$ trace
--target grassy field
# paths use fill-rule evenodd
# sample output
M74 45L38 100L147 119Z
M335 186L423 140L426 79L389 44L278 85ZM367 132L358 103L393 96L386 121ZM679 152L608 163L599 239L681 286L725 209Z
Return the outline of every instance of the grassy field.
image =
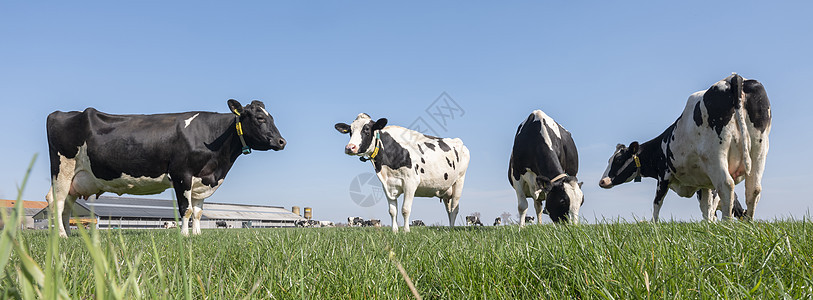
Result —
M395 265L400 262L422 297L429 299L579 298L584 299L678 298L811 298L813 293L813 224L809 221L777 221L769 223L618 223L574 226L536 225L520 229L515 226L468 228L414 228L411 234L392 234L388 229L354 228L204 230L201 236L182 238L176 230L103 230L87 235L76 234L65 240L52 239L45 231L24 231L16 238L39 266L46 266L51 246L51 271L45 270L45 290L81 299L104 294L113 298L208 298L215 299L254 298L288 299L297 298L323 299L344 298L412 298L411 292ZM22 296L20 269L26 265L15 252L5 269L2 281L3 296Z
M427 299L575 299L708 298L813 299L813 223L809 220L779 220L772 222L669 223L636 223L614 222L574 226L548 225L449 228L443 227L413 227L413 232L394 234L385 228L235 229L204 230L200 236L182 237L179 230L77 230L67 239L59 239L54 228L49 231L22 231L17 229L22 215L22 202L17 201L16 214L7 217L2 209L5 227L0 235L0 299L194 299L406 299L414 296L406 281L414 283L417 294ZM18 193L18 200L27 180L27 174Z

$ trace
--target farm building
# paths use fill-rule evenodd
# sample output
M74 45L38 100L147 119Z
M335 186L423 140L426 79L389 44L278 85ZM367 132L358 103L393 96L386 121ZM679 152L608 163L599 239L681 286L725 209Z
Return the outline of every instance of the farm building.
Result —
M34 219L34 215L35 215L44 208L48 206L47 202L41 201L23 201L23 208L25 216L22 226L24 228L36 228L38 229L47 227L47 222L42 222ZM6 210L6 214L9 215L14 213L14 207L17 202L16 200L0 200L0 209ZM4 227L3 221L0 219L0 228Z
M176 200L120 197L103 197L92 197L88 200L78 199L74 205L73 210L74 218L70 221L73 226L78 222L86 225L95 223L100 229L119 228L143 229L148 228L163 228L168 225L173 225L178 215ZM234 228L294 227L297 221L305 219L281 207L218 203L205 202L201 219L201 228L217 228L219 225ZM47 219L49 210L43 209L35 215L33 219Z

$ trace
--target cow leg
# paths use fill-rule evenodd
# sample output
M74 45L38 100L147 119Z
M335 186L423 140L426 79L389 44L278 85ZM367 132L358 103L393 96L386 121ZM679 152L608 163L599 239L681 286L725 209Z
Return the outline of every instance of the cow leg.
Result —
M46 199L51 207L54 218L53 219L55 223L51 225L58 227L59 237L67 237L70 229L66 224L69 224L69 219L65 219L63 214L64 210L65 202L68 201L72 203L75 199L75 197L69 195L70 186L71 184L72 174L60 174L52 178L52 184L51 188L47 194Z
M722 220L725 221L730 220L732 215L732 210L734 198L734 189L735 183L728 171L727 157L722 156L717 167L707 171L709 176L712 180L715 190L717 190L722 209Z
M536 224L541 224L541 221L543 214L544 209L542 205L542 201L536 200L534 200L534 205L537 217Z
M402 204L402 212L404 224L403 228L405 232L410 232L410 226L409 228L410 223L409 218L416 188L410 185L404 187L404 200Z
M698 199L701 212L703 219L710 222L714 222L716 218L716 214L717 204L713 195L711 189L700 189L698 193L700 198Z
M528 201L526 197L522 188L522 184L521 181L515 183L514 187L516 194L518 202L518 214L520 227L525 226L525 217L527 212L528 206Z
M389 213L391 217L392 223L392 230L395 234L396 233L398 232L397 215L397 196L393 197L392 197L388 193L387 198L388 196L389 209Z
M70 235L70 220L72 216L72 212L73 206L77 197L68 195L63 203L63 206L61 216L62 221L66 236ZM78 223L77 226L81 226Z
M192 215L192 211L189 207L189 202L191 195L191 177L185 178L179 175L170 175L173 185L175 191L179 215L181 218L181 234L185 236L189 236L189 220Z
M455 221L457 216L459 212L459 202L462 195L462 191L465 179L465 174L459 178L452 187L452 194L450 199L448 199L449 203L447 205L447 212L449 220L449 226L454 228Z
M764 170L768 147L768 138L766 133L762 139L762 144L758 155L755 160L752 160L752 169L750 175L746 176L745 183L746 202L747 208L745 218L747 220L753 220L755 209L761 197L761 181ZM752 139L753 142L756 139Z
M200 220L202 216L203 207L204 199L198 199L192 198L192 205L191 209L192 213L192 234L197 235L201 234L201 229Z
M659 222L659 212L662 206L663 201L669 189L669 180L665 179L657 181L658 183L653 205L653 222Z

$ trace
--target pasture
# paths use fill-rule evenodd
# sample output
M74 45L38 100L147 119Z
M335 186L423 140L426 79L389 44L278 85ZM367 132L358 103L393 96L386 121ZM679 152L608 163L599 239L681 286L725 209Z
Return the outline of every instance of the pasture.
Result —
M400 263L424 299L521 299L746 298L813 298L813 224L808 220L778 220L771 222L630 223L614 220L577 226L545 225L486 227L417 227L409 234L394 234L387 228L237 229L204 230L200 236L182 238L178 230L98 230L75 232L69 239L60 239L44 231L24 231L14 236L16 245L0 281L3 298L17 298L32 290L50 299L60 295L76 299L92 298L209 299L261 298L266 299L405 299L413 296L395 264ZM35 261L45 276L40 285L35 284L37 275L26 273Z

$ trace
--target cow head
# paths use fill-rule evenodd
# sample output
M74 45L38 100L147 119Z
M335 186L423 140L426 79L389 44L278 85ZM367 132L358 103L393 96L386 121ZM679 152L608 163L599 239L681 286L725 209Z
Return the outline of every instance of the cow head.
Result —
M373 121L370 116L364 113L360 113L357 117L350 125L343 123L339 123L335 124L335 129L341 133L346 134L350 133L350 140L345 148L345 153L349 155L369 155L375 150L374 140L376 131L384 128L387 123L387 119L383 118Z
M558 223L565 221L569 221L574 224L578 224L579 218L579 210L584 202L584 196L581 189L582 183L578 181L575 176L568 176L552 181L548 178L544 176L537 176L537 185L544 190L545 204L545 209L553 222Z
M600 187L607 189L611 188L616 185L622 184L631 181L641 174L639 173L640 167L636 164L635 159L640 153L640 147L638 142L632 142L629 147L619 144L617 145L616 150L609 160L607 168L599 183Z
M274 123L273 117L266 111L264 103L260 101L255 100L244 107L237 100L231 99L227 102L231 112L239 116L244 138L247 146L253 149L264 151L267 150L273 150L278 151L284 149L286 141L281 135Z

